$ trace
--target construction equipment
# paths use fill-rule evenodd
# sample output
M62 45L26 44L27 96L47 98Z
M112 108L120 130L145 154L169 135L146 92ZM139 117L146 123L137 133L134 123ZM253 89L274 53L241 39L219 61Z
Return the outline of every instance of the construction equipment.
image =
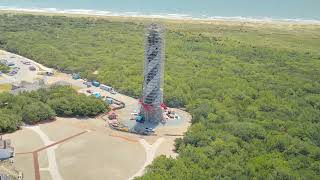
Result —
M136 116L135 118L136 122L140 123L144 123L145 120L144 120L143 116Z

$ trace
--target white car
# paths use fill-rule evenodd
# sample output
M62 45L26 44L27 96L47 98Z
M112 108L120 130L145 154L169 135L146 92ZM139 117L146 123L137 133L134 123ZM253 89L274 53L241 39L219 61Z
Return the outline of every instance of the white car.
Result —
M153 128L150 128L146 127L145 130L147 132L153 132L151 133L155 132Z

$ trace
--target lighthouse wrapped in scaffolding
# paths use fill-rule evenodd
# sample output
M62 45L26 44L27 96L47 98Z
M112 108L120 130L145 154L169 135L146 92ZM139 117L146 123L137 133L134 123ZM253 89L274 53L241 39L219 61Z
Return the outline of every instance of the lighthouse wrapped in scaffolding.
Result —
M141 114L146 122L157 123L162 122L163 118L162 112L163 106L163 79L164 69L165 51L164 46L165 42L164 33L164 27L156 24L147 25L145 39L145 51L144 74L143 90L142 99L140 100L141 106Z

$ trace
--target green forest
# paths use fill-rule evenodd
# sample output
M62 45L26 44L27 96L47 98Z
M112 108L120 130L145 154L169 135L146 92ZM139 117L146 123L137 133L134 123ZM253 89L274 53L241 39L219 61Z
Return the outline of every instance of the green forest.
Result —
M203 24L160 21L166 26L166 52L164 92L166 104L171 107L183 107L193 115L193 123L184 138L176 140L176 150L180 155L175 159L162 156L154 161L141 180L170 179L283 179L319 179L320 175L320 25L294 25L286 24L278 25L264 24ZM67 72L79 72L84 77L97 80L114 87L120 92L138 98L141 93L142 73L144 54L144 28L149 20L120 20L96 18L2 14L0 18L0 48L25 56L43 64ZM56 113L60 113L56 106L50 106Z
M18 129L23 123L30 124L34 124L43 121L50 120L54 119L56 115L67 117L82 116L82 117L89 116L94 116L107 110L106 103L92 96L87 96L83 94L78 94L72 87L66 86L55 86L45 89L40 89L36 91L30 92L24 92L17 95L16 96L8 93L0 93L0 133L12 132Z

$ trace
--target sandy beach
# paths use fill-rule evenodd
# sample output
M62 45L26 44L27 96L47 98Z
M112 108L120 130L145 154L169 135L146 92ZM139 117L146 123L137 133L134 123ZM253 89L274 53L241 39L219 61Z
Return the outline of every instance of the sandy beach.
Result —
M132 22L132 21L144 23L153 22L168 24L195 24L220 25L235 26L258 27L283 28L320 28L320 21L309 21L301 20L303 21L293 20L288 20L266 19L254 19L237 17L233 18L228 18L206 19L200 19L188 17L160 16L152 16L142 15L138 16L134 15L118 15L112 14L108 15L104 14L97 14L88 12L74 11L76 12L55 11L51 11L31 9L7 10L0 9L0 14L29 14L33 15L56 16L60 16L75 17L107 19L107 20L114 21Z

